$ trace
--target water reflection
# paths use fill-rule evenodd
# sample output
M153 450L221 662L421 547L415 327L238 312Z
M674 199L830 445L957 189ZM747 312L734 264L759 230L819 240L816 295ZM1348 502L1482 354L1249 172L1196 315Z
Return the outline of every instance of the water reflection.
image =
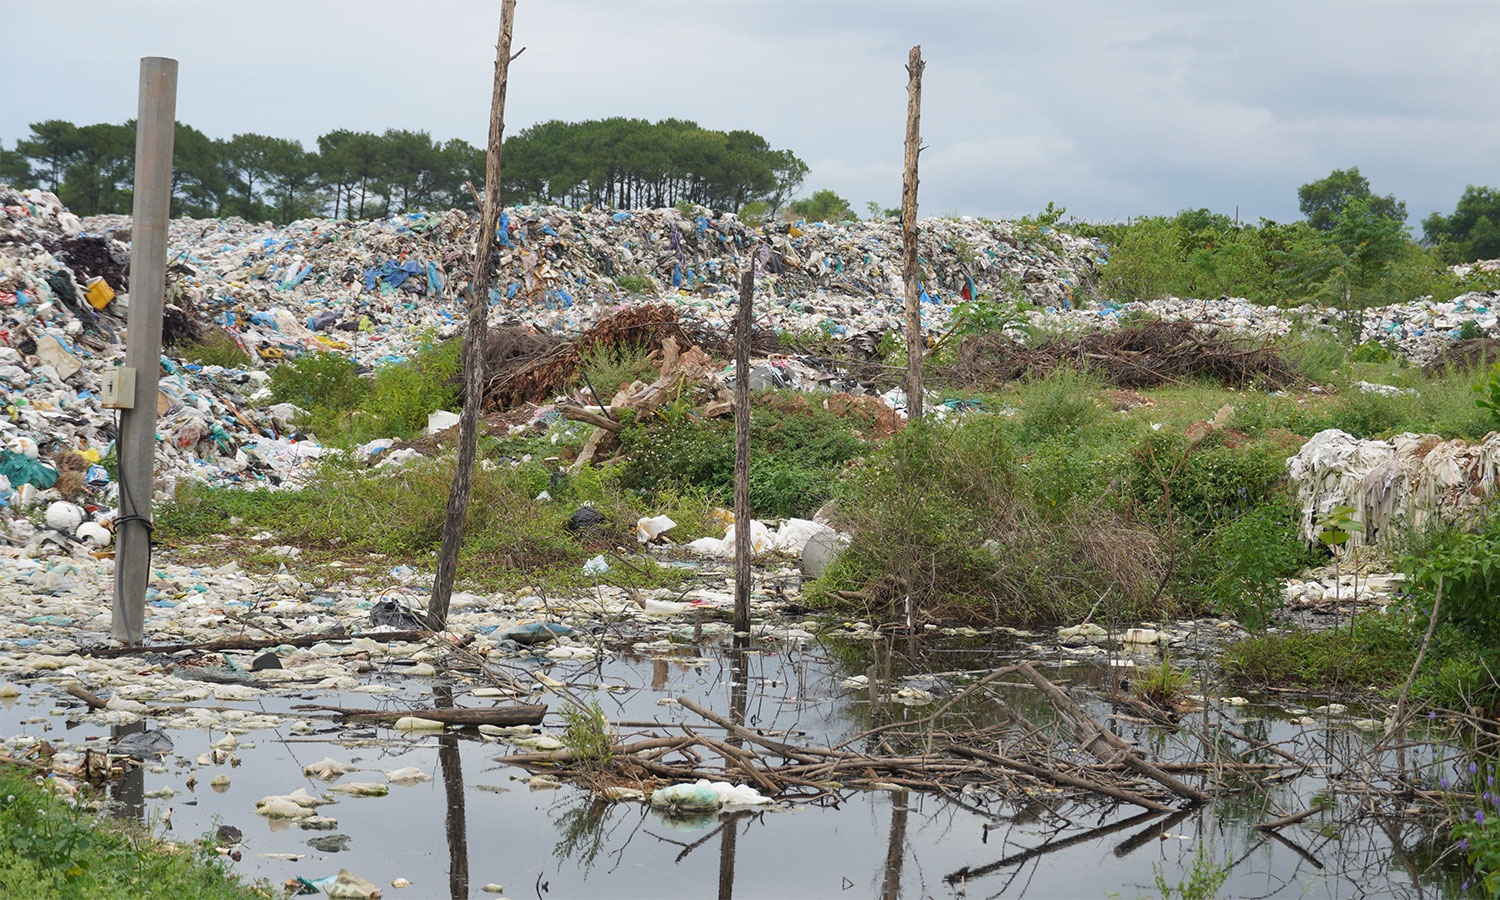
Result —
M138 823L145 822L145 766L138 761L127 760L124 775L110 784L109 796L113 802L111 813L114 818L133 820ZM110 739L112 743L129 734L146 732L146 719L141 719L128 725L110 726Z
M446 804L445 819L445 832L449 853L449 891L451 900L462 900L469 896L469 868L464 785L461 760L458 743L459 737L451 730L445 730L438 738L439 747L438 754ZM454 708L451 686L434 686L435 705L439 708Z
M749 676L747 660L748 642L746 637L736 633L732 647L727 650L730 658L731 683L729 717L736 725L744 726L748 699L748 682ZM738 820L740 815L730 814L723 817L720 828L721 837L717 891L718 900L731 900L733 893L738 837ZM726 743L739 749L744 743L743 738L731 731L726 738Z

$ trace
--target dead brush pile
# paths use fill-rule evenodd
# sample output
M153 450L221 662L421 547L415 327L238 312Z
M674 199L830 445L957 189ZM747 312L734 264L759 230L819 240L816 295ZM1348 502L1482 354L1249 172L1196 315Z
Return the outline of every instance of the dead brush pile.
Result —
M1296 368L1267 343L1228 336L1221 331L1201 329L1195 322L1148 319L1110 330L1102 330L1050 341L1034 347L1023 346L1002 335L966 338L960 346L954 377L962 383L991 386L1024 379L1042 377L1063 366L1092 373L1117 387L1135 389L1205 377L1239 389L1256 383L1273 388L1285 388L1301 381Z
M1484 367L1500 360L1500 339L1485 337L1456 341L1448 345L1441 354L1423 367L1423 373L1430 377L1444 374L1449 371L1462 372Z
M502 410L522 402L546 402L577 377L581 356L599 347L633 347L659 352L665 339L673 338L681 348L693 345L679 320L677 308L669 304L644 304L627 307L602 320L572 341L522 328L510 327L491 330L486 347L486 371L485 408Z

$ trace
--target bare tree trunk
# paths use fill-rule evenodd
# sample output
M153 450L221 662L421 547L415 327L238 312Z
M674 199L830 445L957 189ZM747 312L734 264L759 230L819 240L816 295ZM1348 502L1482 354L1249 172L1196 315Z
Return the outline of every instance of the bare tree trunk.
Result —
M749 354L754 286L755 261L752 253L745 263L736 318L734 415L735 429L734 513L736 574L734 624L736 631L749 631L749 602L751 583L752 528L749 507L750 422L749 395Z
M920 317L920 295L918 283L917 214L919 136L921 79L925 64L921 57L920 44L910 50L907 70L909 74L902 203L903 261L908 369L906 389L909 422L919 422L923 415L923 375L922 366L923 346Z
M504 104L510 58L515 0L503 0L496 61L487 154L485 199L474 254L474 271L467 304L468 323L464 346L465 370L457 463L446 511L441 549L428 611L428 626L436 631L445 627L463 534L477 449L477 433L483 398L484 349L486 340L491 254L499 213Z

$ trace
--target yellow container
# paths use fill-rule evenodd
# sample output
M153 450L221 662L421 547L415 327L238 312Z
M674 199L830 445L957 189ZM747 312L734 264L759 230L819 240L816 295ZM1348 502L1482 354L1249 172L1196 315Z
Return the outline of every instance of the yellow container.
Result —
M102 310L115 298L115 293L108 283L101 277L95 277L88 281L85 296L89 303L97 310Z

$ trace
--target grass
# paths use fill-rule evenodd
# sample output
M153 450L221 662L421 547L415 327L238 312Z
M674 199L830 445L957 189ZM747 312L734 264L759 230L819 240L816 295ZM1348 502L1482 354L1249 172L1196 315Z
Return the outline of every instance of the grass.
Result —
M1225 648L1222 664L1226 673L1253 683L1306 688L1334 693L1394 697L1412 667L1426 622L1425 616L1392 608L1391 613L1369 612L1356 616L1351 627L1336 631L1293 631L1255 636ZM1467 710L1476 707L1492 712L1500 707L1500 690L1493 673L1500 670L1500 660L1494 650L1452 624L1440 624L1411 692L1412 696L1442 708Z
M195 342L178 347L174 352L181 359L187 362L207 366L215 365L230 369L248 368L251 362L247 354L228 333L219 328L210 326L205 328L200 338Z
M1192 682L1194 676L1173 666L1167 658L1156 666L1147 668L1138 668L1132 681L1132 691L1142 699L1163 707L1169 706L1181 699L1184 691Z
M298 491L251 491L190 485L157 516L158 539L175 544L235 546L244 565L274 567L285 560L253 549L283 544L302 548L306 565L339 560L361 567L370 565L372 554L382 554L381 566L433 567L440 542L454 463L452 456L417 461L393 471L370 471L338 456L328 461L309 485ZM580 569L589 557L635 546L634 525L640 516L664 513L680 523L671 536L680 541L717 533L703 496L689 492L666 492L649 504L619 486L616 469L592 471L553 486L548 472L537 462L511 466L491 460L476 466L460 562L463 579L476 586L507 590L541 583L560 589L594 584ZM614 567L609 578L644 588L676 583L677 573L648 559ZM585 502L606 515L607 524L580 536L564 528L569 516ZM268 540L254 543L249 537L265 530L274 535ZM555 499L536 499L546 489Z
M71 803L14 769L0 768L0 895L13 900L47 900L82 897L128 900L144 897L190 897L205 900L246 900L272 897L271 891L242 885L212 850L201 844L179 845L157 839L142 828L100 818Z

